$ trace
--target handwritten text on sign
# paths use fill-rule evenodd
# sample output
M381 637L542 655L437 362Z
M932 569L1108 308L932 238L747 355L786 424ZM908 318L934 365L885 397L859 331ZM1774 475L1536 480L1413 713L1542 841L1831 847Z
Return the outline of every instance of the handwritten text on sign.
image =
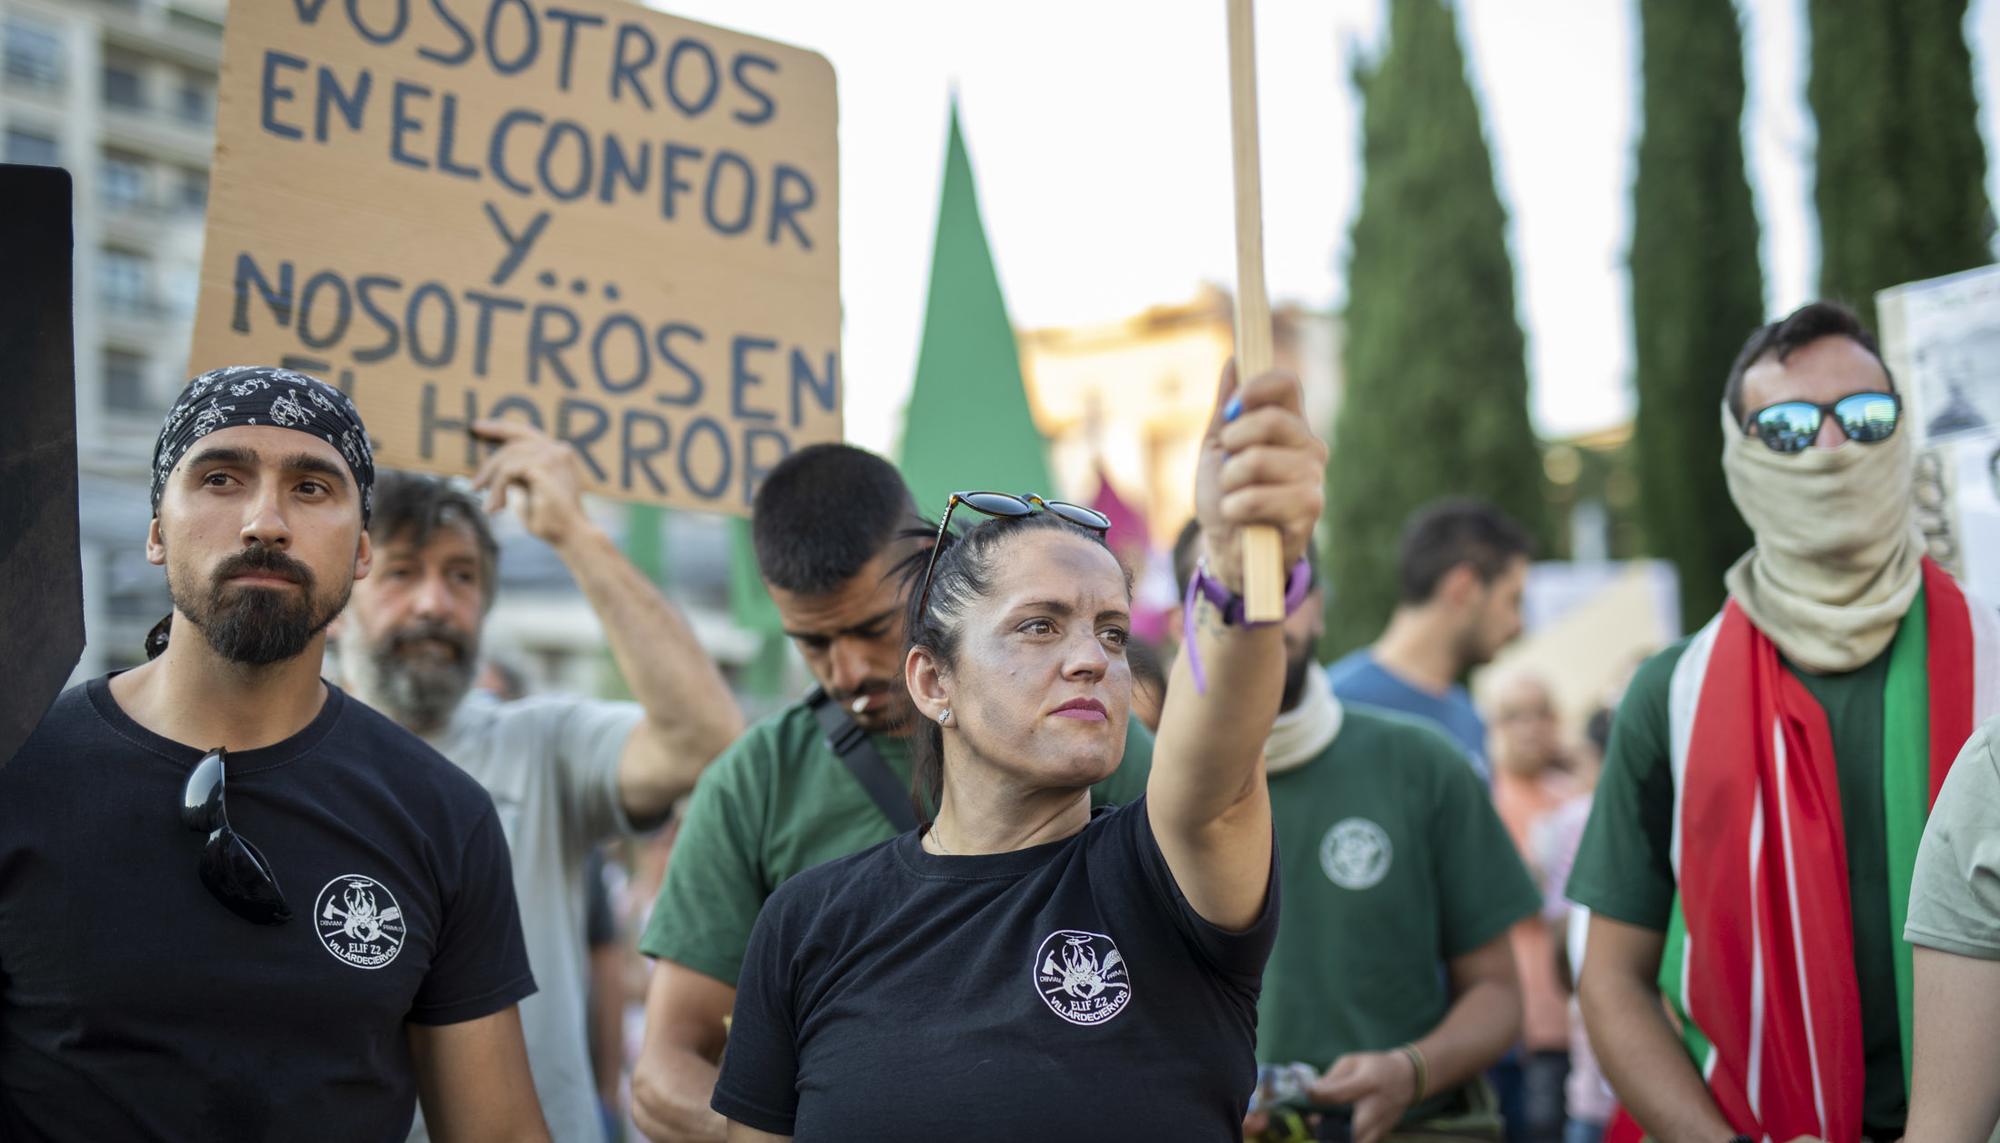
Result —
M321 373L355 396L385 465L470 473L482 455L465 426L486 416L525 419L576 445L598 490L622 497L745 514L760 477L800 444L840 438L835 90L831 68L816 54L610 0L262 0L230 6L219 100L218 137L192 367L275 361Z

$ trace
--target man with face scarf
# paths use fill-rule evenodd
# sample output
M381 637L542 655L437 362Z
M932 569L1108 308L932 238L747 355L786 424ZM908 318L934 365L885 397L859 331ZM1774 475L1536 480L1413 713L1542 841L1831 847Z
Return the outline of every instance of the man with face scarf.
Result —
M2000 623L1926 556L1912 517L1913 438L1873 339L1845 307L1817 302L1753 333L1730 372L1721 411L1727 484L1757 543L1727 574L1730 597L1718 617L1642 665L1620 707L1568 895L1593 913L1578 991L1591 1040L1624 1107L1653 1138L1674 1143L1749 1139L1896 1140L1905 1129L1911 1038L1910 949L1902 935L1915 855L1933 797L1973 727L1996 707Z
M493 802L477 784L407 732L320 679L326 628L372 565L373 456L355 407L336 388L291 370L237 365L196 377L167 416L154 449L147 559L164 567L174 610L148 637L149 662L66 690L0 776L0 1139L391 1139L408 1129L418 1099L449 1139L546 1140L515 1005L534 991Z

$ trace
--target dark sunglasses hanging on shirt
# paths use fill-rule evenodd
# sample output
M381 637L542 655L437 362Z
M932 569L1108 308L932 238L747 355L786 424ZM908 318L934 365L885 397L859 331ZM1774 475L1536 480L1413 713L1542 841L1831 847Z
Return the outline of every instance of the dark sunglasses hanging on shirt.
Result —
M202 883L215 898L236 915L259 925L276 925L289 920L292 914L268 862L253 844L230 827L225 807L225 749L217 746L197 761L184 787L180 809L181 822L189 829L209 835L200 859L199 872Z
M1788 401L1765 407L1752 415L1745 430L1759 437L1767 447L1782 454L1796 454L1812 446L1827 416L1838 422L1849 440L1864 444L1878 443L1889 438L1896 430L1900 413L1900 400L1894 393L1864 392L1849 395L1829 404L1818 404L1806 401Z

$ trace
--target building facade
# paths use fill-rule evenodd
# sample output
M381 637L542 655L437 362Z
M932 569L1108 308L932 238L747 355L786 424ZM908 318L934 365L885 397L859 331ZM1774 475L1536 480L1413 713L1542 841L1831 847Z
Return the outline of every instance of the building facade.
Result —
M1234 350L1233 303L1227 292L1207 287L1189 302L1158 306L1114 323L1024 331L1017 336L1024 380L1036 425L1048 441L1052 476L1062 493L1086 503L1095 495L1101 473L1145 517L1154 547L1167 549L1193 510L1194 475L1200 440L1212 413L1220 372ZM1339 326L1335 316L1282 305L1273 314L1275 363L1298 374L1305 394L1307 420L1324 439L1329 439L1341 389Z

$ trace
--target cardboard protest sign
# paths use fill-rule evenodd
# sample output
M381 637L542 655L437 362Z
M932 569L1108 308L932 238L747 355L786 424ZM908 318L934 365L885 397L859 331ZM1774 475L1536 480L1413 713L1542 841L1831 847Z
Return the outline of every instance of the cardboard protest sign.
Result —
M260 0L232 5L227 18L206 243L190 373L229 363L281 363L322 375L355 397L386 466L470 473L486 450L465 429L480 417L524 419L575 445L598 492L630 499L746 515L757 481L794 448L841 437L835 83L829 63L816 54L611 0Z

